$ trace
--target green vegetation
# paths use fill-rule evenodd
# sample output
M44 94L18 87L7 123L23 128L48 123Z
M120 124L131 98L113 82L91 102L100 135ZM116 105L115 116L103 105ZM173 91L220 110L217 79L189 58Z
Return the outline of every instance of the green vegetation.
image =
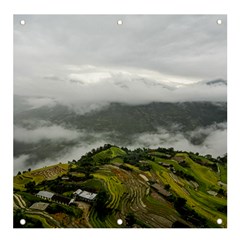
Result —
M227 182L227 169L226 164L219 164L218 167L219 165L220 173L220 180L224 183L226 184Z
M29 171L23 171L25 172L21 174L17 174L17 176L14 176L14 189L22 191L26 190L26 184L28 184L30 182L35 182L36 184L40 183L45 180L50 180L55 179L60 176L61 176L67 172L68 168L68 164L58 164L56 165L50 166L35 170ZM47 173L47 174L44 173L48 172Z
M26 192L18 192L18 194L22 196L22 199L23 197L28 207L30 207L33 203L38 202L39 202L40 199L34 195L30 193ZM48 202L48 201L41 199L42 202Z
M41 220L31 217L27 216L24 211L20 209L18 209L14 211L14 222L13 224L14 228L38 228L49 227L46 224L44 225ZM26 224L25 225L21 225L20 222L21 219L25 219L26 220Z
M65 164L60 164L36 170L27 171L14 177L14 189L18 196L14 196L15 210L14 220L17 227L17 220L21 214L32 219L28 223L41 227L99 227L103 228L114 227L206 227L227 227L227 192L226 183L227 171L226 166L227 156L215 159L211 155L201 156L197 153L177 152L173 148L143 149L130 150L106 144L86 154L79 159ZM45 190L73 198L73 193L78 189L98 194L94 202L81 202L77 201L71 206L61 204L38 198L34 194L41 190ZM43 201L51 203L44 212L30 210L29 208L33 203ZM218 218L223 219L223 224L219 226L215 223ZM118 218L125 220L121 226L116 223Z
M53 203L52 203L47 207L46 211L51 214L60 213L64 213L70 216L77 217L77 218L81 218L81 217L83 213L83 211L81 209L74 207L64 205Z
M45 218L36 214L26 214L26 219L27 221L31 220L29 221L34 222L34 226L32 227L36 228L39 227L35 225L36 223L40 224L41 222L42 227L45 228L50 228L52 227L47 221Z

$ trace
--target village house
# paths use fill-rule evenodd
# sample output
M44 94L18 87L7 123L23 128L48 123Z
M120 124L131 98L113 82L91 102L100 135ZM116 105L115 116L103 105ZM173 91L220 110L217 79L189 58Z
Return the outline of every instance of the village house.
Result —
M93 202L95 199L97 195L96 193L93 193L79 189L78 190L74 192L74 194L75 198L83 201L89 202Z
M44 199L48 200L52 200L52 198L54 195L54 193L46 191L39 191L36 195L36 196L41 198Z
M39 191L36 195L36 196L46 200L52 201L56 202L60 204L69 204L71 199L68 198L64 196L50 192L46 191Z
M49 205L49 203L39 202L35 202L37 203L32 204L30 208L31 209L39 210L43 211L46 210L46 209Z

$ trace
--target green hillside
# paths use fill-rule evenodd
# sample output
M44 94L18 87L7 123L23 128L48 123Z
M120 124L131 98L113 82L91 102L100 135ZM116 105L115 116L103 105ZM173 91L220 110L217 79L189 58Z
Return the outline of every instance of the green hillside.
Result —
M28 218L29 224L23 227L35 226L40 227L70 227L117 228L121 227L128 228L168 228L177 227L204 228L227 227L227 193L226 182L227 178L226 157L215 159L210 156L200 156L194 153L174 151L172 148L168 149L161 148L155 149L139 149L131 150L107 144L86 154L79 159L65 164L60 164L22 173L14 177L14 205L15 227L19 227L17 220L20 216ZM73 198L73 193L78 189L97 194L95 201L89 202L78 198L72 205L57 203L53 200L37 198L36 193L43 190L63 196L68 199ZM30 208L32 204L39 201L50 204L44 211ZM216 224L219 217L224 221L221 225ZM118 225L117 219L122 219L122 225Z

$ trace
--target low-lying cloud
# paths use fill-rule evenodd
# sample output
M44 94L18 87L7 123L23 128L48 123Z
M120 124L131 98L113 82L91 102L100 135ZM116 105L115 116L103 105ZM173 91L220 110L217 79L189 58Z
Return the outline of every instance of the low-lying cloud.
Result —
M37 80L32 84L25 87L23 92L18 87L16 93L23 94L28 92L29 96L28 103L34 108L42 106L54 106L56 103L68 106L75 110L80 114L99 109L107 105L112 102L116 102L134 105L145 104L152 102L174 102L197 101L206 101L219 102L227 100L226 84L215 84L209 85L204 82L199 82L195 78L195 81L191 79L184 81L181 78L177 79L175 77L161 74L156 72L147 70L127 69L128 70L115 69L92 66L72 66L67 68L67 73L64 80L58 81L47 78Z
M83 155L90 151L94 148L98 148L99 146L103 146L107 141L95 139L92 143L87 142L83 142L81 141L70 147L68 145L63 151L59 151L56 155L56 153L52 154L55 156L50 156L44 159L39 159L35 162L31 161L32 156L33 152L31 152L28 154L22 154L18 156L14 157L14 174L17 174L18 171L23 171L28 169L29 168L34 169L43 168L41 167L52 165L58 163L67 163L68 161L72 161L73 159L77 160Z
M63 163L74 159L78 160L81 156L94 148L97 148L107 143L115 144L119 146L124 146L120 139L116 140L114 137L115 133L107 132L97 133L67 129L61 126L56 125L40 127L33 130L29 130L18 127L15 130L15 140L29 144L34 144L41 147L40 141L45 139L50 140L48 144L54 144L58 141L61 146L60 150L49 152L46 158L38 157L34 149L24 154L16 155L14 159L14 170L15 174L19 171L25 170L29 168L35 169L60 162ZM154 133L144 133L132 136L129 137L129 143L126 147L133 149L140 147L153 148L163 147L167 148L172 147L176 150L198 152L203 155L208 154L212 154L214 157L221 156L227 152L227 128L226 123L221 123L219 124L214 124L205 128L198 128L193 131L185 132L184 133L177 130L176 126L169 130L160 128ZM74 140L70 145L65 143L74 139ZM45 151L44 146L42 151Z
M40 141L45 139L58 141L67 140L73 140L79 137L81 133L71 129L67 129L59 125L54 125L50 126L44 126L39 128L33 129L30 130L25 128L16 126L14 129L14 139L17 141L27 143L36 143Z
M143 147L154 148L163 147L168 148L172 147L176 150L198 152L203 155L212 154L214 157L221 156L227 152L227 127L225 122L220 124L215 124L211 126L204 128L199 128L193 131L185 133L180 132L174 133L169 131L165 129L160 129L155 133L147 133L141 134L135 137L134 141L137 143L133 145L134 148L139 147ZM193 141L193 137L199 140L196 142Z

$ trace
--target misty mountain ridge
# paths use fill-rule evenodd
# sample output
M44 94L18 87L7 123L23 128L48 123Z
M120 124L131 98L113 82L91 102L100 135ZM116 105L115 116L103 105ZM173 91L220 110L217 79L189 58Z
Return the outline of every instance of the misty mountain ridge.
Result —
M213 80L208 80L200 82L201 84L205 84L212 87L216 86L214 87L219 86L227 86L227 81L223 79L215 79Z
M32 92L32 96L14 95L14 156L22 163L27 166L40 163L44 161L54 161L60 158L64 161L74 158L76 154L82 153L106 143L129 147L174 147L179 150L188 150L211 154L218 156L225 153L225 148L223 144L226 140L227 105L226 100L226 80L218 79L185 84L156 80L148 78L135 78L130 75L113 75L112 78L94 82L86 81L82 82L77 78L76 82L66 81L59 81L59 91L50 86L48 91L43 95ZM64 96L61 96L62 91Z
M219 79L196 82L188 82L177 79L168 80L141 78L136 78L129 76L120 77L118 76L112 76L112 78L102 79L94 81L78 79L71 81L74 79L59 81L56 86L56 81L50 81L48 89L43 93L32 90L29 96L20 93L14 96L14 112L16 113L46 106L64 105L72 108L79 114L84 114L93 110L94 111L106 107L112 103L120 103L128 105L146 105L155 102L169 102L173 103L184 102L227 102L227 83L224 79Z
M171 129L173 125L178 125L178 130L183 131L187 131L192 130L198 127L205 127L216 123L227 122L227 104L223 102L214 103L208 102L189 102L175 103L153 102L153 103L141 105L129 105L118 103L111 103L103 108L80 115L70 107L59 105L51 107L44 106L39 108L25 111L15 114L15 125L19 125L25 127L31 126L31 121L34 125L38 120L42 120L50 122L54 124L63 125L69 128L84 129L94 131L114 131L126 134L134 134L143 132L156 131L159 126L167 129Z
M219 153L218 150L213 150L213 144L223 138L223 143L225 140L227 113L227 102L221 102L214 103L210 102L187 102L177 103L153 102L149 104L137 105L129 105L118 103L112 103L97 110L88 112L84 114L78 114L73 108L57 104L54 106L44 106L16 113L14 119L14 156L23 160L25 166L42 163L46 160L51 161L62 159L64 161L69 160L77 154L84 153L90 149L98 146L107 143L130 147L157 147L161 146L170 147L174 147L180 150L194 150L205 153L211 153L218 156L224 153L224 149L221 144L216 143L223 152Z

